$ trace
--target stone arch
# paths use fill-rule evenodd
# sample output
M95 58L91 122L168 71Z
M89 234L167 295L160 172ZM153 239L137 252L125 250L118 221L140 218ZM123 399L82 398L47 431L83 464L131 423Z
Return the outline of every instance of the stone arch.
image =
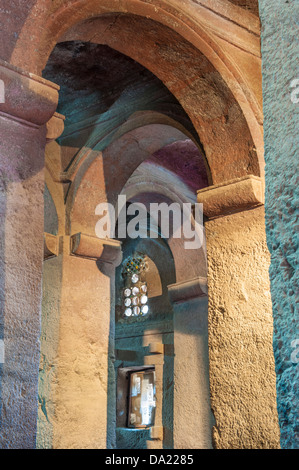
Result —
M176 2L145 3L140 1L114 2L90 0L79 7L78 2L59 5L46 21L43 34L36 38L38 46L27 43L28 25L33 26L29 19L21 34L22 43L17 44L11 59L15 65L24 60L23 47L29 47L26 52L31 58L27 68L40 74L56 41L79 39L105 43L139 62L159 77L179 100L191 119L199 135L212 171L213 183L218 183L236 177L252 174L259 176L263 173L263 151L261 127L261 104L258 97L260 91L256 81L260 65L257 20L250 13L244 12L242 20L239 10L234 7L226 12L228 1L217 2L211 18L206 2L202 2L197 6L190 2L187 12L181 9ZM233 48L226 47L219 37L229 38L225 32L228 23L230 29L234 29L235 45L247 53L243 71L240 67L240 58L237 53L231 58L234 53ZM182 64L183 70L179 71L180 78L171 75L176 54L181 57L186 56L190 60ZM215 14L224 16L226 23L220 27L215 23ZM141 51L139 34L142 30L143 46ZM41 16L34 22L45 21L45 17ZM151 54L142 54L145 46ZM200 12L205 21L198 20ZM195 100L200 94L204 100ZM181 50L175 50L179 43ZM171 51L172 58L166 56ZM200 70L202 62L204 70ZM197 21L192 18L193 13Z
M186 183L182 183L178 177L165 169L161 177L160 172L160 167L156 167L144 161L133 174L129 177L120 194L126 196L128 202L135 202L144 204L144 205L150 213L150 203L155 202L159 204L164 202L169 205L175 203L181 206L184 204L194 204L196 198L189 189ZM172 253L176 274L176 282L184 282L192 278L200 277L206 280L207 274L207 265L204 227L202 227L203 232L203 245L197 249L185 249L185 244L186 240L182 230L182 238L171 237L166 240ZM192 218L192 229L194 229L194 221ZM186 270L187 265L191 268Z
M175 238L171 237L167 239L167 243L172 253L175 267L176 278L176 282L185 282L200 276L206 283L207 270L206 259L206 250L204 245L195 250L186 250L184 246L186 240L184 236L181 238ZM149 192L146 182L141 187L129 188L128 197L128 202L136 202L144 204L149 209L149 200L152 202L162 203L164 202L168 204L177 203L180 205L189 202L184 196L181 198L168 187L166 179L164 188L157 186ZM124 195L126 192L124 189Z
M82 158L81 162L73 176L73 181L71 185L67 200L67 207L68 229L69 233L75 233L80 227L89 233L91 229L93 233L97 218L94 213L96 206L101 202L108 202L115 204L118 195L129 178L143 160L147 158L156 151L162 148L169 143L179 140L184 140L190 138L185 133L169 125L169 120L166 124L149 124L142 127L133 128L130 132L124 133L120 132L120 137L110 144L103 152L99 152L88 150L85 158ZM85 189L87 182L95 184L88 200L86 198ZM86 207L89 207L90 218L83 220L87 212ZM149 146L149 135L156 136ZM115 165L118 169L118 173L116 178ZM102 179L97 178L101 173ZM81 211L84 206L85 210ZM82 213L84 216L82 220Z

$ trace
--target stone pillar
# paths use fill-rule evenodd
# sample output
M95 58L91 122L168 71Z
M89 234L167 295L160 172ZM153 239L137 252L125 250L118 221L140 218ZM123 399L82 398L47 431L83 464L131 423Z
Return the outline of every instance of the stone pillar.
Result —
M262 181L257 177L249 176L198 191L198 202L203 203L204 214L208 219L205 226L206 232L208 263L210 387L212 409L216 420L213 432L213 445L217 448L279 448L279 432L276 401L275 369L272 344L273 336L273 322L268 269L270 261L266 243L264 215Z
M40 368L39 373L38 396L39 405L38 410L37 432L36 447L39 449L47 449L52 448L53 434L53 427L55 416L55 395L57 387L57 372L58 366L57 362L59 342L59 331L60 309L62 277L62 264L63 256L59 252L59 237L45 232L44 237L43 289L42 305L41 338Z
M208 319L207 292L206 279L196 278L168 286L169 297L173 304L174 318L174 386L173 421L173 444L175 449L206 449L212 447L211 432L213 426L209 393L209 370L208 347Z
M42 269L43 249L43 230L44 152L46 140L46 124L56 110L59 87L41 78L18 69L0 60L0 79L3 86L4 94L0 103L0 266L0 339L4 341L5 353L5 362L0 365L0 448L35 448L37 412L37 392L38 380Z
M53 424L55 413L55 391L57 380L57 357L59 341L59 326L62 273L62 255L59 251L59 235L64 235L64 210L63 199L62 197L57 199L60 204L57 219L51 217L46 220L49 215L48 208L45 207L45 225L52 233L44 233L43 289L42 306L41 336L40 339L41 345L39 379L38 390L38 414L36 447L44 449L52 448L53 432ZM45 151L45 182L48 188L51 188L52 193L60 195L59 191L63 190L60 183L52 183L49 173L49 147L57 149L58 144L54 141L62 134L64 127L64 117L55 112L53 116L47 125L47 143ZM45 194L45 205L49 203L47 194ZM57 209L57 200L55 199L55 209ZM54 193L58 185L58 191Z
M112 428L109 423L116 415L116 404L113 362L114 358L114 278L115 268L121 261L121 243L114 240L105 240L79 233L70 237L66 236L60 238L60 251L62 255L62 275L60 305L59 336L57 367L57 382L55 394L55 413L53 425L53 448L107 448L107 434Z

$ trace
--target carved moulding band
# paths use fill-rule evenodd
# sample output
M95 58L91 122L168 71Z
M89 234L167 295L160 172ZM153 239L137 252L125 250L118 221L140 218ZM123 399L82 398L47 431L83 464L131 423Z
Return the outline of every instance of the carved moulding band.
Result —
M262 179L259 177L251 175L228 181L218 185L208 187L198 191L197 194L197 202L203 204L203 213L209 219L223 216L257 207L264 204L264 199Z
M44 233L44 260L58 256L59 248L59 237L52 234L46 233Z
M168 293L171 303L178 303L185 302L192 299L200 297L205 297L208 295L207 280L201 277L196 278L174 284L168 285Z
M0 79L3 86L3 92L4 96L0 106L0 115L29 126L38 128L48 122L54 113L58 103L58 96L59 86L34 74L27 72L0 59Z
M84 234L80 232L71 236L70 241L70 249L71 255L82 257L93 260L97 260L106 263L114 265L116 267L121 263L122 257L121 242L111 239L101 239L90 235Z

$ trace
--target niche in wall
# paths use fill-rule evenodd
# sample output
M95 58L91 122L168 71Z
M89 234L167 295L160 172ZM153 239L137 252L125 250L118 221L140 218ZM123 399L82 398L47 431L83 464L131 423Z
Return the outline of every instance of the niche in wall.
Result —
M136 429L142 429L154 426L155 422L156 400L156 391L155 366L135 366L133 367L118 368L117 385L117 427Z

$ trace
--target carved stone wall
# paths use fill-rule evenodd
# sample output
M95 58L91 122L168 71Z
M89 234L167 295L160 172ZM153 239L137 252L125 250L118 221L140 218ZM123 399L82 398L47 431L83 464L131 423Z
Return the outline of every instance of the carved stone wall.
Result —
M298 186L298 144L299 106L298 32L296 23L299 13L298 2L269 1L259 0L262 25L263 89L265 123L266 198L265 202L267 243L271 254L270 274L274 321L274 347L276 363L278 408L281 431L281 444L283 448L299 448L298 423L298 385L299 381L298 348L299 342L297 298L298 282L298 204L299 197ZM280 22L275 21L279 14Z

